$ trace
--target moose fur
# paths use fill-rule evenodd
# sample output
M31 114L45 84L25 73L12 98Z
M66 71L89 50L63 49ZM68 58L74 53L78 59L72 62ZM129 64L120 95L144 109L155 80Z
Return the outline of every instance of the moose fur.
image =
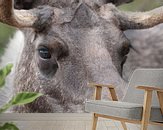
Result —
M122 32L117 28L111 24L110 26L107 25L109 21L105 21L101 18L87 5L82 3L76 9L72 17L71 14L66 21L58 25L53 26L46 31L45 32L41 32L36 35L35 32L28 30L25 35L27 43L25 45L19 65L17 70L16 83L17 91L35 91L43 93L45 96L41 98L34 103L26 106L25 112L70 112L83 111L84 102L87 98L91 98L93 95L93 89L88 88L87 85L88 82L97 82L105 84L113 84L118 87L119 96L123 96L123 89L125 89L125 83L122 79L120 75L122 74L121 69L121 63L124 57L128 52L128 49L125 53L123 49L129 48L128 40ZM60 54L57 58L57 63L59 67L55 69L55 59L46 62L40 59L36 51L38 44L46 45L55 50L54 54L59 51ZM115 29L115 33L111 32ZM111 44L107 43L111 40ZM116 53L118 49L119 53ZM44 65L46 69L44 71ZM70 21L68 20L70 16ZM23 84L21 83L23 80Z

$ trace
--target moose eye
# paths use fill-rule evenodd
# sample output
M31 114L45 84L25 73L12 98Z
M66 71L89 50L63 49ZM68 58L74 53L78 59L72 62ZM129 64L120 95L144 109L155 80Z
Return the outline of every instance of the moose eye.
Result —
M45 47L42 47L38 49L38 52L41 58L46 59L50 59L51 58L51 54L49 49Z

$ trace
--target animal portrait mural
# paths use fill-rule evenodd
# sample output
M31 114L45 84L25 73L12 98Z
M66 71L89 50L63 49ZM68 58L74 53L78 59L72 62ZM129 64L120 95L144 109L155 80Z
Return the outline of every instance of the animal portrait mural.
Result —
M140 13L140 12L133 13L119 10L116 6L133 1L131 0L53 0L0 0L0 21L11 26L18 28L23 32L25 37L24 42L24 47L18 64L16 68L14 82L14 92L28 91L44 93L45 94L33 103L23 106L14 108L15 112L65 112L83 112L85 100L91 98L93 94L93 88L88 87L88 83L91 82L103 84L111 84L115 86L120 100L123 96L127 88L127 81L123 76L124 65L126 62L130 49L132 49L131 40L128 39L125 32L126 30L151 28L159 24L163 23L163 6L150 11ZM107 89L103 94L105 99L106 96Z

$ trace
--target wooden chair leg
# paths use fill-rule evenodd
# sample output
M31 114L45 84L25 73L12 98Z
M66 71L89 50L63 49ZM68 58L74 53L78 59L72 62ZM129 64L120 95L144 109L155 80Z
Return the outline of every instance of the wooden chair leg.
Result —
M148 124L149 124L150 116L151 109L152 95L152 91L148 90L150 91L145 91L144 102L143 111L143 115L141 125L142 123L141 130L147 130Z
M163 113L163 92L157 92L158 97L161 109L162 115Z
M96 130L98 118L95 114L94 112L93 117L92 126L92 130Z
M127 124L126 126L125 122L121 122L122 126L124 130L127 130Z

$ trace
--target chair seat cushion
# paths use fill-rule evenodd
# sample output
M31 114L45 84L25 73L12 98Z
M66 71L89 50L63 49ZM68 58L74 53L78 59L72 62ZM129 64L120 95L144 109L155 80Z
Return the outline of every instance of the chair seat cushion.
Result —
M108 115L109 116L123 118L131 120L140 120L142 119L143 105L141 104L132 103L116 101L112 101L98 100L88 100L90 101L86 101L85 108L86 112L91 112L104 115ZM163 122L163 114L162 116L160 108L156 107L152 107L151 115L151 119L150 120L154 122Z

